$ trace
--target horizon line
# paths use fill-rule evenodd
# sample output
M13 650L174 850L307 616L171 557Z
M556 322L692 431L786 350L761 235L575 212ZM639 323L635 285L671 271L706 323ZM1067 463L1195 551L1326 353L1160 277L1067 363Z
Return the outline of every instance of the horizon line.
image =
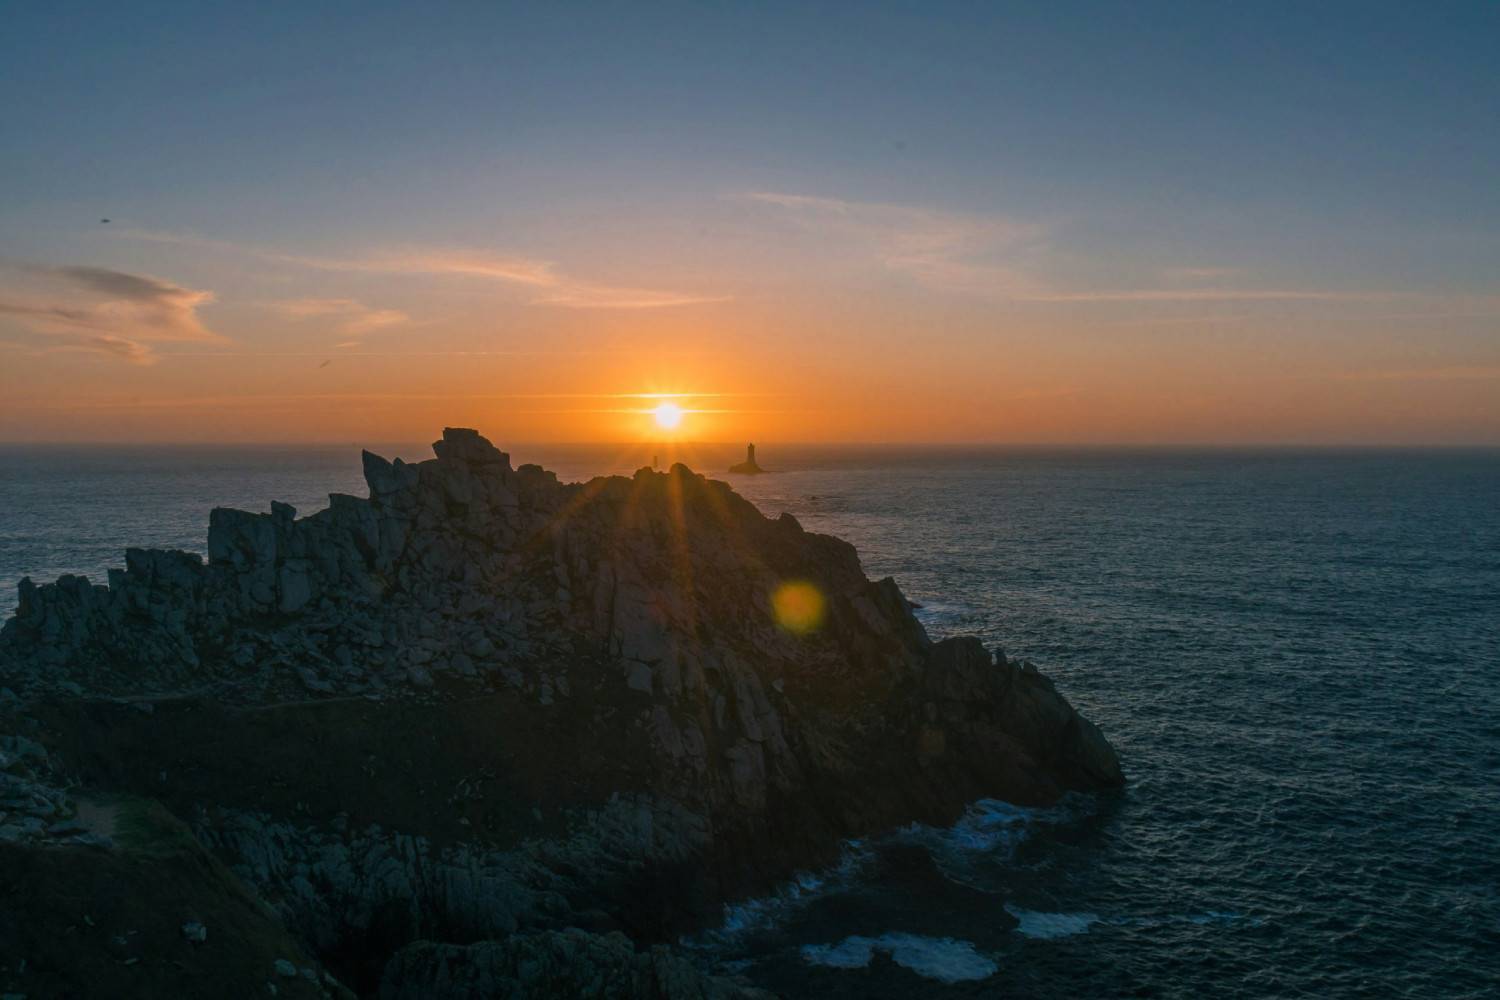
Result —
M1390 441L1361 442L1357 441L1157 441L1151 442L1117 441L1093 442L1065 441L919 441L865 440L841 441L757 439L753 440L757 447L805 448L902 449L962 450L966 449L1075 450L1500 450L1500 442L1434 441L1412 442ZM50 447L105 448L151 447L170 448L317 448L432 447L433 441L392 439L360 441L344 440L244 440L222 441L184 440L33 440L0 438L0 448ZM640 447L663 448L704 447L743 448L749 439L664 441L648 439L627 440L609 439L510 442L502 446L490 437L491 443L504 452L516 448L581 447Z

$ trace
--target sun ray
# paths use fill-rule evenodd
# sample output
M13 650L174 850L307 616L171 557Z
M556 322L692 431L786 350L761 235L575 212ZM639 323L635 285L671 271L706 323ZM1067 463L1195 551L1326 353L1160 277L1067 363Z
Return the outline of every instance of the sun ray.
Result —
M693 474L684 466L681 474L675 465L668 473L667 487L672 533L671 541L674 560L675 582L683 596L683 605L688 611L690 619L688 625L691 634L697 631L696 611L697 603L695 599L689 524L683 497L684 481Z

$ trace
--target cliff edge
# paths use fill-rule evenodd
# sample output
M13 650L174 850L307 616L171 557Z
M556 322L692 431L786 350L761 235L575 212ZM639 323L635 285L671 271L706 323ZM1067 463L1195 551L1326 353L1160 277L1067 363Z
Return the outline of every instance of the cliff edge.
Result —
M1028 805L1123 783L1113 748L1040 673L963 637L932 642L893 580L869 581L847 542L805 531L790 514L770 520L730 488L682 467L566 485L536 465L519 467L474 430L446 429L432 460L411 464L363 454L369 498L332 494L329 508L304 518L277 502L266 515L218 508L211 513L207 555L131 548L104 587L71 576L41 587L22 580L18 610L0 631L0 890L0 926L29 961L0 966L0 991L52 996L106 967L121 996L191 991L227 974L278 987L279 995L570 996L603 981L620 997L757 996L748 985L701 971L667 944L735 899L833 859L842 840L910 822L948 823L984 795ZM140 887L141 913L115 899L108 932L71 911L93 895L113 899L123 878Z

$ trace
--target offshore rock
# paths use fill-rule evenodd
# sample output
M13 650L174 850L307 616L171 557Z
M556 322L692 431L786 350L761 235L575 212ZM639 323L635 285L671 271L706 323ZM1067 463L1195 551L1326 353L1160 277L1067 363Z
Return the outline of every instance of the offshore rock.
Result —
M764 469L760 467L756 461L754 443L747 445L746 461L731 466L728 471L735 474L755 475L765 473Z
M332 494L328 508L305 517L277 502L264 514L218 509L210 513L207 556L133 548L103 586L76 577L20 586L20 605L0 634L0 886L36 868L38 855L90 851L100 885L144 861L130 851L133 812L171 817L176 857L217 874L189 882L173 861L174 901L164 899L161 951L131 969L237 955L244 969L264 970L274 949L301 948L296 977L277 986L314 995L568 995L605 983L610 997L740 996L741 985L700 974L663 943L711 918L725 902L835 859L842 840L913 822L948 823L981 796L1031 805L1122 784L1119 762L1105 738L1033 666L990 654L975 638L930 639L894 580L869 581L847 542L806 531L789 514L771 521L727 486L682 467L566 485L535 465L519 467L474 430L447 428L428 462L362 456L369 498ZM78 986L68 961L0 968L0 991L50 995ZM0 924L75 926L59 898L0 898ZM213 925L215 934L183 955L185 922ZM161 978L121 985L119 996L174 992ZM262 925L230 930L242 895Z

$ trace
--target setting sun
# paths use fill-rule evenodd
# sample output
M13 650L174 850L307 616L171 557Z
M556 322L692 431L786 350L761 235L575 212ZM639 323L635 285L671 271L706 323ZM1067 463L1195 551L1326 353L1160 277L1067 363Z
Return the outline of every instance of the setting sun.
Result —
M684 411L678 404L670 401L660 403L652 412L656 423L660 427L668 430L675 429L681 423Z

